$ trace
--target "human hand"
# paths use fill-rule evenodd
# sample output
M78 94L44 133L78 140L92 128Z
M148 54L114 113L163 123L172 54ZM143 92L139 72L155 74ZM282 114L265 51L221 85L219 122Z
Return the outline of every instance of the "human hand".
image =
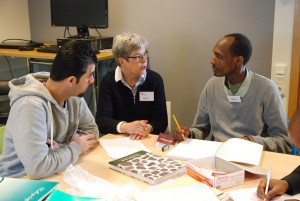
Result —
M137 120L139 121L135 121L128 123L127 122L122 124L121 126L121 130L122 132L130 134L130 139L135 140L143 139L148 136L151 132L151 128L149 124L147 124L147 120Z
M246 135L241 138L248 141L252 141L253 142L254 141L252 136L248 135Z
M145 128L144 126L144 130L142 132L135 134L131 134L130 137L129 135L130 139L135 140L140 140L145 138L152 132L152 128L151 125L147 124Z
M286 193L289 187L288 182L284 180L270 179L269 188L269 190L267 194L265 194L265 191L267 180L268 179L264 178L260 181L260 183L257 189L257 196L262 199L266 199L268 201L275 197Z
M49 151L54 151L58 149L60 149L60 147L59 143L54 140L52 141L53 143L53 147L51 147L51 139L47 139L46 145L47 144L49 148Z
M76 134L73 135L72 140L73 141L75 141L79 143L80 144L81 152L81 153L85 153L87 152L95 146L97 142L96 138L96 134L91 134L81 135L76 133Z
M190 131L188 127L184 126L180 126L181 130L177 127L176 126L173 130L173 137L174 137L176 141L181 141L186 140L183 138L188 138L190 135Z

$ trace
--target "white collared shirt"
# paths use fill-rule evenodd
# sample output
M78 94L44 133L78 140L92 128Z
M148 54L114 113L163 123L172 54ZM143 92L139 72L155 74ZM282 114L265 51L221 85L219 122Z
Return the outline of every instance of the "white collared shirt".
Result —
M117 65L115 72L115 81L117 82L121 80L123 84L133 91L133 90L124 79L122 73L121 68L118 66ZM135 85L134 89L138 88L136 87L144 83L146 79L147 71L144 71L144 72L138 79Z

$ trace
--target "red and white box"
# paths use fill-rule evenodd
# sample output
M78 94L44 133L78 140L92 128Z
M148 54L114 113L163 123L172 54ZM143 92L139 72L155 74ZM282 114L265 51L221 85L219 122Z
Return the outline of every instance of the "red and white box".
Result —
M223 189L243 184L244 183L245 171L231 163L220 158L216 156L210 156L212 157L207 157L194 160L187 161L187 174L197 180L208 185L217 189Z

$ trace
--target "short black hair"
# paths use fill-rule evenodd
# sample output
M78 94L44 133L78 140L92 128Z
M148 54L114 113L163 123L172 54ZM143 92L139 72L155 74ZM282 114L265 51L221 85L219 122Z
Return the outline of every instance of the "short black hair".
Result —
M95 53L87 42L84 41L70 40L63 45L58 52L55 58L51 68L50 74L50 78L55 81L60 81L70 76L75 76L78 82L81 76L87 72L88 66L90 64L97 64L97 58Z
M236 56L241 56L245 59L244 60L243 64L245 65L249 61L252 54L252 46L250 41L244 34L238 33L234 33L226 35L223 37L233 37L234 39L234 40L230 48L231 53Z

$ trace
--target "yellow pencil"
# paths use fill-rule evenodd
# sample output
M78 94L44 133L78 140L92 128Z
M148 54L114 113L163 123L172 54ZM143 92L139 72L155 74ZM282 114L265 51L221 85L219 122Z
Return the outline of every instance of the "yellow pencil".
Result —
M179 130L183 132L183 130L181 128L174 114L173 113L173 118ZM184 133L182 133L182 136L183 140L186 140L186 135L185 137Z

